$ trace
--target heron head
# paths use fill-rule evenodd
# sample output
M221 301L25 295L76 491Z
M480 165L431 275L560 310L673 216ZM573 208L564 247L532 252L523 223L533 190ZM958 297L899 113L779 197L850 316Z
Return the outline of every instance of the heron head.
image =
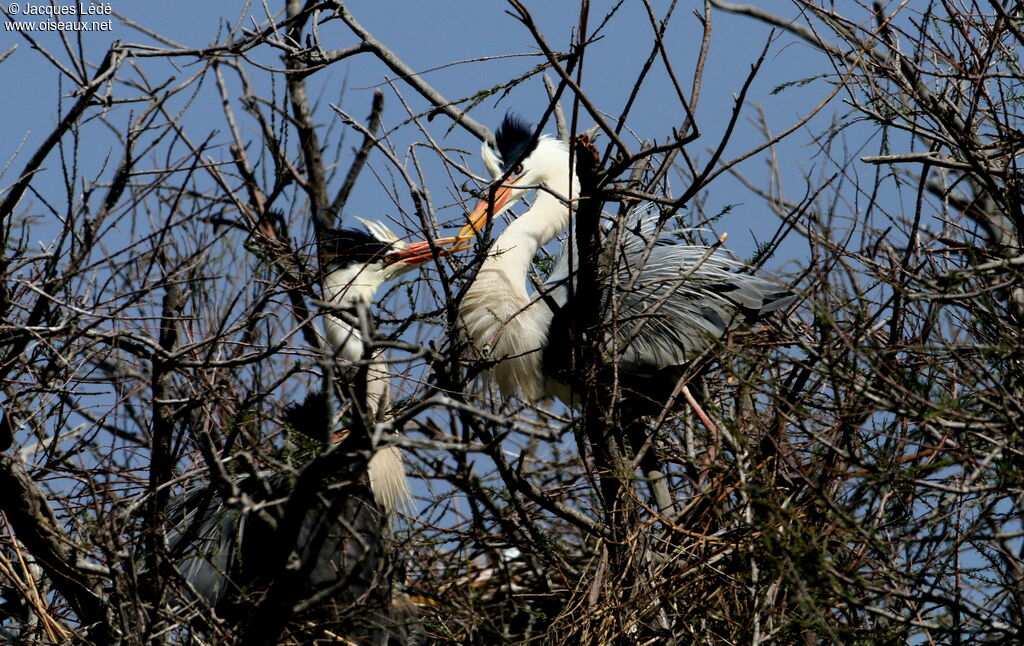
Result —
M489 219L509 208L529 191L541 185L552 185L553 189L567 192L562 185L568 184L569 170L569 150L565 143L546 135L536 136L533 126L509 112L495 133L495 145L485 142L482 147L482 156L486 169L496 181L490 188L486 199L482 200L469 216L469 222L454 239L460 241L468 240L484 227Z
M355 229L326 229L320 239L320 256L327 275L340 271L358 278L358 282L376 287L421 265L434 257L434 249L440 256L451 251L431 244L427 241L407 242L402 240L388 227L380 222L356 218L366 227L366 232Z

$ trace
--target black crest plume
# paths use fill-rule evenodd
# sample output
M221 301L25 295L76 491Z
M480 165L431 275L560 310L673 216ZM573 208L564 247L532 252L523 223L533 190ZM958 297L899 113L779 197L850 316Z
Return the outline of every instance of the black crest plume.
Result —
M391 247L391 243L382 241L368 233L360 230L343 228L339 229L323 229L320 237L319 250L324 266L333 268L342 267L357 263L367 263L382 260Z
M495 134L497 151L502 161L503 170L508 171L511 165L531 154L536 145L533 126L518 115L510 112L507 113Z

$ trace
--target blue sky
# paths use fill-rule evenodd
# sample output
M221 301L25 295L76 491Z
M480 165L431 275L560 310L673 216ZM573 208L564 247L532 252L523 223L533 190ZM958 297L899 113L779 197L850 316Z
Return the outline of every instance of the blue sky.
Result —
M541 61L529 32L507 13L504 3L456 2L352 2L348 6L359 21L417 71L432 70L423 76L449 99L463 98L531 69ZM18 79L17 100L6 102L0 126L0 158L5 164L21 145L22 152L3 179L4 186L57 121L57 96L70 94L71 84L21 36L5 31L0 35L1 51L16 43L18 48L3 64L8 79ZM715 145L731 110L733 98L768 37L768 30L755 22L716 11L698 115L703 138L689 147L690 153L707 159L702 151ZM596 106L611 116L619 113L632 81L649 52L652 31L641 2L627 2L600 32L600 39L587 50L584 86ZM829 71L824 58L784 34L772 47L760 76L751 89L747 103L762 105L774 132L779 132L804 116L830 89L819 81L771 95L775 87ZM326 104L336 103L355 117L366 117L374 87L383 87L387 95L385 125L395 127L406 117L398 99L383 83L395 75L364 53L309 78L310 94L321 99L321 134L335 117ZM183 2L168 6L145 2L113 2L112 10L187 47L202 47L217 41L238 18L241 10L221 3ZM743 256L753 250L750 232L761 237L774 229L778 220L755 198L724 177L708 197L711 212L731 203L736 208L716 229L730 231L729 245ZM628 122L638 137L662 140L682 122L683 114L667 90L663 68L655 64L655 80L648 84ZM679 6L666 36L668 54L687 93L701 35L701 27L688 6ZM508 109L535 121L542 113L547 98L537 78L516 87L501 101L490 98L471 112L476 119L493 128ZM571 3L531 3L538 26L553 49L567 51L573 38L578 13ZM790 193L802 194L806 187L803 174L814 167L815 148L806 146L808 133L800 133L778 147ZM113 30L69 35L73 49L81 48L92 63L97 63L113 38L129 43L156 44L152 39L113 17ZM198 96L183 120L197 139L215 131L213 142L228 140L212 87ZM380 197L381 186L364 176L346 213L368 217L395 216L396 207ZM152 84L188 77L200 64L183 57L172 66L159 59L140 59L135 62ZM81 129L83 139L92 143L78 161L86 168L98 168L109 156L117 154L104 127L94 124ZM439 165L427 165L428 189L439 205L454 203L460 195L447 174ZM443 117L430 122L431 134L445 144L476 155L479 144L460 129L447 133L449 123ZM757 114L748 109L724 158L733 157L762 141L747 120ZM356 42L342 22L330 20L319 28L324 47L343 48ZM335 122L325 142L332 151L338 137L347 136L340 162L359 138ZM66 64L68 59L56 33L32 35ZM754 180L764 182L766 167L762 157L747 161L740 168ZM398 149L421 136L415 128L403 127L392 135ZM283 89L270 87L269 75L252 69L255 87L266 96ZM254 60L279 68L277 53L265 47L252 51ZM595 2L589 24L593 31L613 3ZM427 107L410 89L398 87L416 111ZM130 110L122 106L109 114L112 124L123 123ZM810 126L809 133L832 117L831 107ZM370 163L383 172L387 162L378 153ZM252 5L247 14L261 21L262 6ZM242 121L242 128L257 141L251 122ZM54 157L44 165L52 173L58 166ZM662 12L668 3L657 3L656 10ZM483 172L477 160L472 170ZM584 115L582 127L591 125ZM458 210L447 213L455 220Z
M347 5L358 21L451 101L467 97L531 70L541 61L529 31L507 13L505 3L453 2L364 2ZM306 87L318 106L315 116L328 161L336 161L341 171L329 191L336 191L360 136L341 124L330 103L363 120L368 115L374 88L383 88L386 98L384 125L402 163L412 166L406 152L425 135L408 123L403 100L417 113L430 106L405 85L387 86L394 73L365 53L310 76ZM55 235L68 203L81 201L81 180L70 197L63 186L65 167L75 166L79 177L108 180L122 153L114 132L123 133L143 104L118 104L104 110L90 108L87 120L48 157L20 208L34 217L28 239L45 245ZM0 164L8 165L0 186L8 186L72 101L73 85L19 34L0 33L0 52L18 46L2 65L17 100L6 100L0 126ZM764 141L750 121L759 114L751 105L760 103L775 134L803 118L832 89L820 80L772 94L775 88L829 71L826 60L805 45L783 34L772 45L761 72L750 89L745 110L723 160L743 153ZM692 156L705 161L724 129L743 82L769 37L769 31L755 22L716 12L697 118L703 137L687 149ZM583 87L600 111L617 116L651 47L651 27L641 2L627 1L599 32L585 59ZM183 2L168 6L143 1L111 5L128 19L187 48L202 48L221 41L242 15L240 5ZM716 233L729 232L728 246L741 257L751 257L756 242L772 235L780 219L736 181L723 175L709 188L706 212L730 211L714 225ZM355 226L354 216L384 220L396 228L415 229L409 192L394 187L390 161L375 151L341 219L344 225ZM208 74L205 81L167 101L168 112L178 117L194 143L209 140L208 159L229 163L231 138L217 91ZM664 141L686 116L668 89L664 68L657 64L627 123L634 137ZM818 149L807 142L835 115L831 105L807 129L778 145L777 154L787 197L798 200L809 190L805 176L822 165ZM471 183L421 146L415 150L441 223L460 224ZM681 84L688 95L703 28L689 7L680 5L664 41ZM474 119L494 128L509 109L534 122L542 115L548 96L536 77L510 90L504 99L489 98L471 111ZM123 79L171 88L203 70L207 62L187 56L172 59L136 58L122 68ZM96 65L114 38L126 43L166 47L114 17L111 31L69 34L69 48ZM540 30L553 50L569 50L579 13L567 3L536 2L531 7ZM279 76L256 67L282 68L279 51L263 46L250 51L245 65L255 93L280 103L285 90ZM478 141L440 116L426 124L431 136L482 176ZM289 217L291 235L300 245L313 240L304 192L290 189L274 206ZM259 165L260 132L242 109L240 85L225 72L235 114L252 160ZM805 252L800 239L793 235L766 267L769 272L796 274ZM318 29L324 48L345 48L357 42L341 21L326 21ZM149 154L138 162L138 170L162 169L189 155L180 144L170 153ZM766 154L746 160L739 169L758 185L767 184ZM32 35L65 66L70 59L57 33ZM591 37L613 3L595 1L590 16ZM137 91L120 83L112 89L115 99L136 96ZM220 190L200 173L191 179L198 189ZM251 5L246 15L262 22L262 5ZM399 317L407 303L394 298L389 303ZM128 242L111 237L104 242L119 249ZM677 178L672 187L677 196L687 187ZM258 273L259 259L249 258L251 272ZM264 167L257 166L258 175L271 184ZM288 143L294 157L297 144L293 134ZM101 194L90 197L94 213ZM140 229L162 223L138 222ZM592 125L584 113L580 126Z

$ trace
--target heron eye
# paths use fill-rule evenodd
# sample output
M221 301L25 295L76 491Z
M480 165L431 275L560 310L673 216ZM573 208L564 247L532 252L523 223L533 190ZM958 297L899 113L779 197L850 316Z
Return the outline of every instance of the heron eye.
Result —
M513 175L518 175L522 173L524 169L522 163L520 163L515 166L513 170Z

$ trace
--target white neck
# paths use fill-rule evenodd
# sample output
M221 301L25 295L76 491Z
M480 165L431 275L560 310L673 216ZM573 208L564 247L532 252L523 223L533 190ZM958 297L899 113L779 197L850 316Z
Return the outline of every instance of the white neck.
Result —
M481 269L502 271L526 295L526 282L528 271L539 248L548 243L568 227L571 219L570 208L563 200L575 200L580 188L575 180L569 185L567 159L566 164L552 179L546 179L543 183L550 191L539 188L532 208L512 222L493 244Z
M372 265L356 264L330 272L324 279L322 284L324 300L336 308L344 308L370 305L380 284L378 269ZM363 341L359 329L351 325L340 316L329 315L323 320L329 343L336 356L351 362L360 361L363 357Z
M369 307L382 281L381 269L375 265L358 264L330 272L323 280L324 300L338 308ZM365 361L365 346L359 326L349 323L352 312L347 316L339 312L324 316L324 327L330 348L338 359L354 364ZM367 375L367 411L371 418L376 418L379 411L387 407L389 381L382 354L378 352L370 359Z
M529 400L537 400L547 395L541 354L546 346L552 312L542 301L532 301L526 289L527 274L538 249L554 238L570 224L570 208L562 199L572 200L579 194L578 182L569 180L568 153L563 144L548 139L537 145L559 146L566 154L543 155L548 165L534 174L551 192L540 188L531 209L511 223L493 244L473 283L467 291L460 305L460 319L465 332L482 358L499 361L491 373L506 396L517 393Z
M392 445L375 450L368 463L368 473L372 492L376 501L390 519L399 511L407 511L413 507L412 495L405 473L401 450ZM337 308L370 307L381 284L390 276L378 265L355 264L332 272L325 277L322 285L324 300ZM360 330L340 316L328 313L324 318L324 327L329 344L338 358L354 363L363 361L365 348ZM388 415L390 378L383 353L379 351L374 354L367 370L366 403L368 418L377 420L379 412ZM374 434L371 439L375 442L380 438Z

